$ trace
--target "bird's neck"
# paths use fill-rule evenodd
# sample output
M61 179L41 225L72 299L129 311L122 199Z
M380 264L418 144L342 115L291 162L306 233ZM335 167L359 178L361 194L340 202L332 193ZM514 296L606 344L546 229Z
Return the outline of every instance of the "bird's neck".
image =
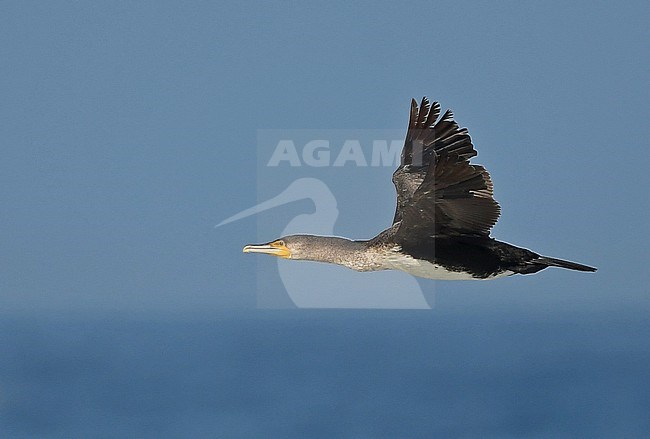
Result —
M359 271L366 271L380 268L375 260L374 253L369 248L368 241L355 241L344 238L336 237L318 237L311 244L307 253L302 255L299 259L337 264Z

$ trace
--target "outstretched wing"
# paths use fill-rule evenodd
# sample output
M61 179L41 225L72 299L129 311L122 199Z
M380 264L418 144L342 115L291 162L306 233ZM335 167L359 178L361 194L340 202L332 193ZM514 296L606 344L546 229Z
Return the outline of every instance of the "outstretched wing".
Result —
M400 221L403 208L413 196L418 187L422 184L433 156L445 152L454 153L463 158L469 159L477 154L473 147L471 140L466 128L460 128L453 118L453 113L448 109L438 121L441 107L437 101L430 105L427 98L423 97L419 108L416 101L412 98L409 124L405 142L402 152L400 165L393 175L393 182L396 188L397 196L397 205L393 223Z
M424 98L419 109L413 100L408 133L402 156L402 163L393 176L398 196L397 209L394 223L400 222L395 236L395 240L413 242L437 235L463 235L488 236L491 227L497 222L501 208L493 198L493 187L489 174L482 166L469 164L470 158L476 155L467 129L459 127L448 110L438 122L434 123L439 113L440 106L435 102L431 108Z

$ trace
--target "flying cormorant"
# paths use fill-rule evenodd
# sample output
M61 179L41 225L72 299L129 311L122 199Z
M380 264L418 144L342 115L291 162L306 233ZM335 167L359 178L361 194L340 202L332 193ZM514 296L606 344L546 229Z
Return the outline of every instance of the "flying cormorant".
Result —
M392 226L369 240L353 240L337 237L305 235L289 235L265 244L244 246L243 252L263 253L289 259L316 261L338 264L358 271L401 270L416 276L433 279L457 280L472 279L492 279L517 274L532 274L551 266L593 272L595 268L572 262L542 256L532 251L495 240L488 235L500 216L500 207L493 197L493 185L489 175L484 167L470 163L470 159L477 155L467 130L456 123L451 111L447 110L439 120L441 106L436 102L430 105L425 96L419 105L412 99L409 124L400 164L392 178L397 194L397 205Z

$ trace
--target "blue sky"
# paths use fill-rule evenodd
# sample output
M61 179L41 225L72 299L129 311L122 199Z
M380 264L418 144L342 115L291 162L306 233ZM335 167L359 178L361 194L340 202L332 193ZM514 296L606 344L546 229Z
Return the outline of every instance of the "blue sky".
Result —
M436 308L525 308L601 310L647 308L648 296L648 145L649 8L645 2L606 3L602 2L462 2L450 4L379 2L338 3L266 2L147 2L16 2L0 5L0 82L3 91L0 175L1 230L0 307L7 313L66 311L80 312L197 313L256 307L256 271L272 262L241 254L241 245L258 240L255 217L217 229L213 225L257 202L257 134L261 129L405 129L410 98L426 95L453 109L459 122L469 129L480 155L474 160L490 170L503 214L493 236L543 253L600 267L595 275L548 269L539 275L485 283L436 283ZM351 202L340 209L337 233L364 238L390 223L394 207L389 169L378 169L386 183L371 215ZM363 175L350 168L339 174L350 187L364 185ZM282 212L294 216L305 206L295 205ZM432 291L433 283L422 280L423 291Z

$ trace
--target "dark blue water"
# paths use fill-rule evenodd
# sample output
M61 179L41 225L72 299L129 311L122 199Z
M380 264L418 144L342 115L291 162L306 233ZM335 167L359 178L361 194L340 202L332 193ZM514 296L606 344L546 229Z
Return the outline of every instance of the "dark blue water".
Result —
M140 317L4 318L0 324L0 400L2 437L360 437L645 437L650 431L650 321L641 313L588 314L573 313L537 314L494 313L475 315L429 312L256 311L204 319L150 320Z

